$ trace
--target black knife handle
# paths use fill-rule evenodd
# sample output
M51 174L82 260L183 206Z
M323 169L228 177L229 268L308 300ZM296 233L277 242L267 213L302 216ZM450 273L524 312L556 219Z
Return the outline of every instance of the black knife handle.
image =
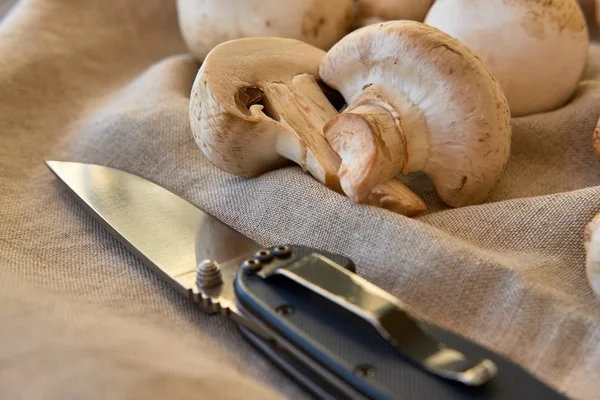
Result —
M321 367L333 374L332 384L337 385L342 382L366 397L376 399L487 399L560 399L564 398L515 364L488 350L452 333L425 323L420 323L432 338L473 358L493 360L498 369L498 374L490 381L478 387L469 386L433 375L411 362L378 331L371 322L337 304L315 290L305 286L281 274L249 273L240 270L235 282L236 295L241 308L265 325L287 344L299 350L312 361L298 364L309 370L302 375L309 376ZM343 266L354 266L349 259L299 246L289 246L292 253L284 257L276 257L268 263L268 269L286 268L293 263L296 267L305 262L314 262L313 254L320 254Z

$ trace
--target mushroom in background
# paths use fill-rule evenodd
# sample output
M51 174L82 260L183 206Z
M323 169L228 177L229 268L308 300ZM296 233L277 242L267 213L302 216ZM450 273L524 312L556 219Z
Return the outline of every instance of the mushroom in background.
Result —
M434 0L355 0L357 10L354 26L361 27L375 23L393 20L413 20L422 22L426 15Z
M329 0L325 1L303 0L178 0L177 5L180 29L187 46L197 59L202 61L211 49L223 42L235 39L249 37L274 37L295 38L325 50L329 48L349 31L353 17L353 0Z
M553 110L565 104L573 95L582 75L587 61L589 42L585 18L576 0L533 1L529 0L437 0L431 8L424 22L441 30L461 41L484 61L498 80L508 100L512 115L516 117Z
M319 64L326 52L295 39L271 38L247 38L230 41L217 46L208 54L194 82L190 102L190 123L196 142L208 159L219 168L230 173L247 177L253 177L282 166L291 160L309 172L319 181L335 191L342 192L337 174L341 161L324 138L322 128L337 112L323 92L317 80ZM361 200L365 203L374 205L406 215L414 215L424 211L426 207L422 200L399 181L394 178L377 186Z
M327 140L342 159L339 175L344 192L355 201L361 202L376 185L398 175L421 171L428 175L442 200L450 206L457 207L483 202L498 183L508 162L511 135L510 114L505 96L487 67L464 45L441 31L421 23L409 21L393 21L362 28L346 36L327 53L320 66L320 76L326 84L342 93L349 106L346 110L328 122L324 128Z
M586 260L586 272L589 283L595 293L600 296L600 214L598 214L587 226L585 234Z

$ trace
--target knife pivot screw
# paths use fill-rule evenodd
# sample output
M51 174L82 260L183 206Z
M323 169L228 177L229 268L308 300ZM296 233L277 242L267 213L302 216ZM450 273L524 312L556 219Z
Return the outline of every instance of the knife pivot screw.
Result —
M209 288L218 286L223 283L221 271L219 266L214 260L206 259L199 263L197 270L196 277L196 283L199 289L204 288Z
M360 378L367 379L374 377L376 372L375 368L371 365L367 364L360 364L353 371L354 375Z
M294 314L295 313L295 309L290 305L284 304L285 305L278 306L275 311L280 315L283 316L290 316Z
M254 254L254 258L258 260L262 263L267 263L269 262L273 259L273 255L271 251L267 249L262 249L260 250Z
M292 252L289 246L277 246L272 249L272 252L275 257L282 258L290 256Z
M245 273L249 274L251 273L255 273L261 270L262 268L262 262L259 260L255 258L249 258L244 261L241 266Z

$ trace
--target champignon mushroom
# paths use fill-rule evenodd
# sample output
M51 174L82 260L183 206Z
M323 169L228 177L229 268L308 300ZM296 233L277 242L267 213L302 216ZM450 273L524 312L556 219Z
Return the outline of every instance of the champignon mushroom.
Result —
M516 117L553 110L561 106L571 98L579 82L587 61L589 42L586 21L576 0L535 1L531 0L437 0L428 13L425 23L438 28L461 41L477 54L488 66L500 84L508 100L512 116Z
M598 214L588 225L585 232L586 262L586 272L589 283L595 293L600 296L600 214Z
M188 48L199 60L203 60L211 49L221 43L238 38L253 37L281 37L298 39L326 50L349 31L353 17L353 0L329 0L325 1L305 0L178 0L177 4L180 29Z
M392 20L408 20L423 21L434 0L356 0L356 9L355 26L360 27L380 22Z
M322 133L322 126L337 113L316 79L320 62L326 52L298 40L278 38L248 38L230 41L217 46L208 55L199 72L193 85L190 104L190 121L195 140L209 160L220 169L240 176L253 177L281 166L290 160L296 163L309 172L320 182L341 193L339 181L337 174L341 161L337 154L329 146ZM413 215L425 210L425 203L398 180L392 180L376 187L365 197L363 202L381 207L407 215Z
M327 123L324 129L327 140L342 159L339 175L344 192L355 201L361 201L376 185L397 175L420 171L425 172L432 181L441 199L447 204L455 207L479 203L485 200L501 178L508 159L511 134L508 105L500 87L487 68L466 46L435 28L413 21L393 21L382 24L367 26L351 33L339 42L327 53L320 66L320 75L326 84L341 92L349 105L347 109Z

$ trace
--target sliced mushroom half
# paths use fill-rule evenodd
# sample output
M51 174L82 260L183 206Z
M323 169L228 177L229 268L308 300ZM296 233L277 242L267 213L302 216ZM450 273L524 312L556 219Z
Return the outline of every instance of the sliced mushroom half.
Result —
M282 166L291 160L313 175L317 180L334 190L342 193L338 176L341 160L325 140L322 129L326 122L337 115L337 111L323 92L322 87L317 80L319 65L326 52L298 40L277 38L248 38L226 42L216 47L209 53L198 74L193 86L190 104L190 118L192 130L197 143L210 161L221 169L240 176L253 177ZM360 202L378 206L407 215L413 215L426 210L423 201L399 181L394 179L374 186Z
M348 104L348 109L327 123L324 129L327 140L342 159L339 175L344 192L355 201L362 201L375 186L397 175L420 171L425 172L432 181L441 199L450 206L457 207L483 202L498 183L507 165L511 138L510 115L506 99L498 83L487 68L467 47L443 32L421 23L409 21L393 21L362 28L348 35L334 46L323 59L320 69L320 76L328 85L341 92Z

